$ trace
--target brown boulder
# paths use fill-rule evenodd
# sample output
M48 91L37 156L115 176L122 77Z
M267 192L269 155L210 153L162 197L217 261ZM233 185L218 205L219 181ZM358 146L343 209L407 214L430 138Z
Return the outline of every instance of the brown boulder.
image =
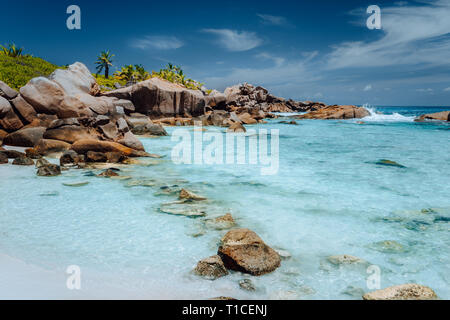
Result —
M119 137L119 133L118 129L114 123L110 122L109 123L99 127L100 130L103 134L108 140L115 140Z
M48 164L41 165L38 167L37 174L39 176L43 176L48 177L57 176L61 174L61 170L60 166L53 164L48 163Z
M0 130L0 147L2 144L3 140L8 134L7 132L1 129Z
M305 114L301 115L294 116L295 118L300 119L322 119L327 120L348 119L363 118L370 115L370 112L366 109L362 107L350 106L341 106L335 105L333 106L326 106L314 111L311 111Z
M444 112L440 112L431 114L425 114L420 116L416 121L434 120L441 121L450 121L450 111L442 111Z
M63 152L70 149L70 144L63 141L47 139L42 139L40 140L39 140L34 149L35 149L37 153L44 156L53 153L59 152Z
M73 150L69 150L65 152L64 153L60 158L60 165L63 166L71 166L80 164L85 162L85 157L84 155L80 155Z
M246 130L244 126L240 123L233 123L228 129L227 131L229 132L240 133L238 132L245 133L246 131Z
M0 96L0 127L10 132L18 130L24 126L22 122L18 116L17 116L9 102L9 101Z
M105 96L128 100L132 102L137 112L148 115L161 116L189 115L196 116L204 114L205 110L206 102L204 94L198 90L190 90L180 85L176 84L157 78L153 78L128 87L104 93Z
M68 143L73 143L79 140L88 139L99 139L99 133L93 129L83 127L79 126L69 125L71 126L63 126L58 128L52 129L48 129L44 134L44 138L46 139L59 140L64 141Z
M0 81L0 97L3 97L9 100L13 99L14 98L18 95L18 92L15 90L11 88L5 83L2 81Z
M1 150L0 153L5 155L10 159L14 159L22 157L26 157L26 154L15 150Z
M224 265L223 261L221 259L218 255L216 255L199 261L194 271L196 274L206 278L212 280L228 275L228 272Z
M239 119L245 124L249 125L253 124L257 124L257 120L252 117L249 113L245 113L238 115Z
M252 274L257 276L272 272L279 267L281 263L281 259L277 252L265 244L257 234L247 229L237 229L229 232L225 235L219 248L218 253L227 268L233 270Z
M92 151L88 151L86 155L86 161L89 162L107 162L107 157L105 153Z
M128 156L142 156L142 154L138 151L125 146L121 144L115 142L94 140L92 139L83 139L78 141L77 141L72 145L71 149L80 154L87 154L88 151L92 151L104 153L111 152L117 152L123 155Z
M436 300L437 296L435 292L430 288L422 285L414 284L402 284L404 285L399 285L380 290L365 294L363 297L364 300Z
M8 162L8 158L6 154L0 152L0 164L7 164Z
M15 158L12 163L13 165L28 166L34 165L34 161L31 158L25 157L22 156L22 157Z
M124 134L122 139L118 140L119 143L133 149L138 150L145 151L144 147L142 143L133 133L128 131Z
M37 115L37 114L33 107L27 102L19 95L11 101L12 104L18 112L22 117L24 119L29 123L36 119Z
M32 128L27 128L16 131L7 135L4 139L3 143L6 145L25 147L34 147L43 137L44 131L45 133L46 128L42 127L36 127Z

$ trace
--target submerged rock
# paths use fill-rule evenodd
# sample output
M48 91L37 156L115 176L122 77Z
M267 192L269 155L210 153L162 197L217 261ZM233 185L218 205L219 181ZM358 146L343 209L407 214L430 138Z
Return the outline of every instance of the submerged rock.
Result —
M237 229L228 232L221 241L222 243L217 252L224 262L225 266L229 269L243 272L258 276L271 272L278 268L281 263L281 259L277 252L265 244L257 234L247 229Z
M363 300L434 300L438 298L435 292L430 288L422 285L416 284L403 284L376 291L363 295Z
M197 265L194 271L197 274L208 279L213 280L228 275L228 272L224 265L222 259L217 255L201 260Z
M174 215L178 215L195 218L200 217L206 216L206 213L203 208L194 207L183 202L177 202L173 203L170 203L162 204L159 210L163 213Z
M348 255L334 255L336 256L331 256L327 258L328 262L329 262L335 265L340 265L359 264L368 264L367 261L364 260L354 256Z
M256 291L256 289L253 283L250 279L244 279L239 281L239 286L242 290L249 291Z
M100 174L96 176L101 177L117 177L120 175L114 171L116 170L110 169L108 169L103 172Z
M196 194L189 191L185 189L182 189L180 192L179 198L182 199L188 200L201 201L207 200L206 198L196 195Z
M218 230L225 230L233 228L236 224L236 223L231 214L229 213L225 215L214 219L210 219L205 221L206 226Z
M374 243L370 245L370 248L374 249L374 250L386 253L394 253L403 252L405 249L403 245L395 241L391 240L385 240L387 241L382 241Z
M394 161L383 159L378 161L375 164L379 165L388 166L396 167L401 168L406 168L406 167Z
M80 187L85 186L89 184L89 182L78 182L74 183L63 183L64 186L71 187Z

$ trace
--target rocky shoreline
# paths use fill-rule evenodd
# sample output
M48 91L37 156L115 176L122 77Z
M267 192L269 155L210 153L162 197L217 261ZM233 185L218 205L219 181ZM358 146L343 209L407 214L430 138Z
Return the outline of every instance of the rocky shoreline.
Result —
M57 70L48 79L41 77L33 79L17 93L0 80L0 164L14 158L13 165L36 166L38 176L56 176L71 168L84 168L91 164L133 164L132 158L159 156L147 152L137 136L167 136L164 126L184 126L197 124L223 127L232 132L246 132L244 125L265 124L265 119L276 118L276 113L306 113L291 117L298 120L311 119L335 120L340 119L361 119L371 114L364 107L329 105L317 102L300 102L274 97L265 88L244 84L227 88L224 93L214 91L208 94L198 90L190 90L180 85L156 78L144 81L131 86L103 93L87 68L82 63L76 63L63 70ZM230 230L222 239L216 255L200 261L194 271L198 275L213 280L227 275L231 272L241 272L256 276L261 276L276 270L289 253L271 248L253 231L246 229L235 229L236 225L232 216L228 214L214 219L206 220L206 224L218 230ZM433 299L437 296L428 288L417 285L406 285L398 288L389 288L385 291L366 294L363 299ZM179 201L160 206L163 213L196 217L204 216L204 212L195 208L187 213L171 206L184 206L207 199L182 188L179 192ZM362 263L360 258L344 255L329 257L334 265ZM417 121L435 120L450 121L450 111L422 116ZM104 177L120 177L113 167L98 175ZM250 280L239 283L242 289L252 291L253 284ZM3 148L2 145L27 148L24 153ZM59 159L59 165L52 164L44 158L56 155Z

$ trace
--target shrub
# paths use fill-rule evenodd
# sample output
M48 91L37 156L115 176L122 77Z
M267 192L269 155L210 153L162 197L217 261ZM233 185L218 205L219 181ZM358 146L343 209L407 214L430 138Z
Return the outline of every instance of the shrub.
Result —
M33 78L41 76L47 77L55 70L62 67L58 66L39 58L28 55L13 57L4 54L0 54L0 79L11 87L17 90Z

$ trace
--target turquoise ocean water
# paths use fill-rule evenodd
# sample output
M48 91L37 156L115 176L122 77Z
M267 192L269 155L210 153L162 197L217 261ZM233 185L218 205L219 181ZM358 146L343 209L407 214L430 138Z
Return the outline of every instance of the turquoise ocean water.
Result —
M163 159L145 160L145 165L123 167L121 175L133 177L126 181L97 178L88 170L71 170L56 178L43 178L35 176L35 169L4 165L0 165L0 253L22 260L46 270L63 270L70 265L78 265L93 280L82 287L87 294L91 287L101 288L104 280L119 291L158 295L154 288L167 288L168 292L160 296L203 299L218 296L255 299L360 299L361 293L370 291L366 283L368 275L365 268L332 266L326 259L329 255L346 254L357 256L380 268L381 287L413 282L431 286L441 298L450 299L450 232L450 125L446 123L414 123L413 116L449 109L416 107L372 107L372 115L362 120L366 124L358 124L358 120L332 121L299 121L297 126L280 123L281 119L270 120L268 124L253 126L248 129L280 129L278 175L261 176L260 165L175 165L170 156L175 143L170 137L141 139L149 152L165 155ZM279 269L268 275L252 279L257 289L250 293L239 289L238 281L249 277L238 273L213 281L204 280L190 273L198 261L216 253L219 239L226 233L205 227L203 220L165 214L159 211L160 204L178 199L170 191L181 187L189 189L209 198L203 205L208 216L213 217L231 212L240 227L253 229L271 246L288 251L293 257L284 261ZM405 168L376 165L381 158L399 162ZM74 188L62 184L83 181L90 182L86 186ZM0 295L16 284L6 280L1 286ZM130 186L131 181L146 180L148 186ZM382 241L390 241L391 246L383 245ZM168 128L170 134L177 128Z

